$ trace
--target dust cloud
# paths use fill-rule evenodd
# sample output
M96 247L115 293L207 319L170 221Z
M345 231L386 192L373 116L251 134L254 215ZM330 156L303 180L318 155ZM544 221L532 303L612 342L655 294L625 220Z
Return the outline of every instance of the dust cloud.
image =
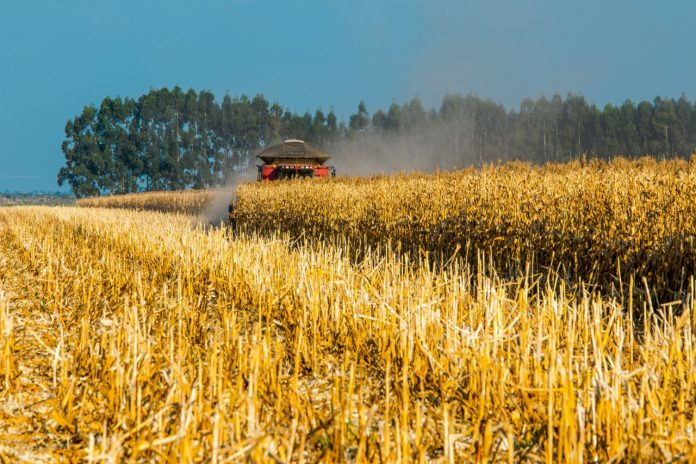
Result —
M371 132L359 133L326 147L332 156L328 163L334 165L338 175L357 176L365 176L416 171L429 172L458 169L480 163L484 160L472 148L471 139L473 135L472 124L467 120L452 122L437 122L397 132Z
M256 179L256 165L250 164L247 168L233 173L224 187L219 188L215 190L215 196L212 203L202 214L205 223L212 226L220 226L228 223L229 205L235 203L237 187L241 182L251 181Z

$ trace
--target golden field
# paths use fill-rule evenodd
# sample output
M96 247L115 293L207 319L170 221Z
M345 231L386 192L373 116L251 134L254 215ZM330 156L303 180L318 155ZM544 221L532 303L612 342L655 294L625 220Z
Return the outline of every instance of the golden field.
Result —
M238 231L208 227L187 216L118 209L25 207L0 210L0 461L177 462L521 462L696 461L696 319L692 256L693 224L688 196L696 181L690 162L612 162L538 167L509 165L445 174L242 185L237 194ZM633 302L631 293L604 291L605 277L618 287L641 284L651 290L675 283L672 269L682 269L680 299L665 305L647 298Z
M214 203L215 191L211 190L187 190L171 192L147 192L131 194L94 197L78 199L76 203L78 207L109 208L120 208L150 211L171 212L195 215L199 214Z
M360 248L381 246L389 241L400 250L416 256L428 253L432 260L448 260L455 254L471 262L481 250L487 254L497 272L517 277L530 265L534 271L556 270L571 280L600 286L604 290L624 294L619 287L628 286L632 276L641 287L644 277L663 303L682 296L687 289L688 278L696 269L696 161L678 160L659 162L649 158L633 161L618 158L610 162L571 163L542 166L515 163L430 175L387 176L368 179L347 179L334 182L284 182L243 184L239 189L235 214L238 224L256 232L282 231L297 235L348 238Z
M540 275L552 271L563 276L569 283L594 287L617 296L640 294L647 300L646 281L650 288L650 297L657 305L685 299L689 277L696 269L696 159L663 161L646 158L632 161L620 157L610 161L575 162L535 166L519 162L451 172L321 180L314 179L265 183L245 183L238 185L233 216L239 230L270 235L280 233L348 246L358 258L364 249L388 248L415 258L427 255L429 262L446 262L454 258L471 264L483 252L496 272L513 279L529 271ZM216 197L233 197L232 191L154 192L78 200L78 206L111 207L202 214L216 201Z

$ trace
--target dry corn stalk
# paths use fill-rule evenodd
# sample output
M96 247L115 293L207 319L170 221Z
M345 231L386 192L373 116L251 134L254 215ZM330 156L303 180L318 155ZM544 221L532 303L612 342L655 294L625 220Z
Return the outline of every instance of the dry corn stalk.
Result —
M244 184L239 189L235 215L238 225L250 231L269 233L279 231L305 237L337 238L339 243L348 240L356 250L390 244L396 249L418 256L428 252L430 260L445 261L456 255L473 262L479 250L488 256L497 272L512 276L524 275L527 265L533 265L533 271L542 273L549 268L559 270L571 282L581 281L625 294L631 278L640 283L644 277L663 302L683 297L688 285L688 278L696 269L696 161L677 160L658 162L649 158L634 161L618 158L609 162L571 163L541 166L514 163L447 173L386 176L318 182L304 181Z
M180 213L194 215L202 214L204 210L213 203L215 196L215 190L184 190L169 192L148 192L132 194L107 196L86 198L77 200L77 206L84 207L118 208L155 211Z
M57 459L199 462L210 459L221 461L375 461L438 460L445 462L497 461L564 462L695 459L696 346L694 342L695 313L691 298L679 317L667 312L664 321L646 309L639 327L618 301L589 294L574 294L527 279L505 281L457 263L436 271L426 266L414 266L406 255L364 253L364 259L355 265L342 249L319 242L307 247L281 238L233 237L224 229L195 229L187 218L153 213L90 209L18 208L0 211L0 252L18 263L7 270L18 284L15 290L34 303L34 311L50 316L56 330L35 341L52 359L38 380L49 383L56 396L45 403L49 411L36 430L42 444ZM32 358L20 358L20 369L32 365Z

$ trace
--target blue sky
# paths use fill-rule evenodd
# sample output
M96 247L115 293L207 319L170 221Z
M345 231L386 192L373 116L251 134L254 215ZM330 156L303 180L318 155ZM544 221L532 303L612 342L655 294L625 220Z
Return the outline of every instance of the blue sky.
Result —
M333 1L209 0L202 2L175 0L32 0L0 0L0 190L57 190L56 175L64 160L60 150L65 122L88 104L98 104L104 96L136 96L162 86L212 90L217 96L263 93L266 97L299 112L333 108L345 120L363 98L370 112L418 96L429 106L437 106L445 92L474 93L515 108L524 97L578 92L597 105L665 96L696 98L696 34L693 29L696 2L681 1L661 2L636 0L532 1L447 1L443 0Z

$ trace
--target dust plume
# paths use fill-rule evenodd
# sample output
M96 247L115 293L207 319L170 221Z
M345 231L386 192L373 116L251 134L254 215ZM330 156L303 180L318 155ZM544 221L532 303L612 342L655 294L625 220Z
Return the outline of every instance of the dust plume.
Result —
M256 178L256 169L255 165L251 164L242 170L236 171L231 174L225 186L215 190L215 196L211 205L204 210L202 217L206 224L213 226L218 226L228 223L229 206L234 203L238 184L242 182L251 181Z
M327 148L333 156L329 163L335 165L338 175L360 176L418 171L431 172L438 170L453 170L480 163L484 160L472 146L473 126L470 121L465 119L457 121L436 121L415 127L394 132L380 131L371 131L356 134L344 140L339 141Z

